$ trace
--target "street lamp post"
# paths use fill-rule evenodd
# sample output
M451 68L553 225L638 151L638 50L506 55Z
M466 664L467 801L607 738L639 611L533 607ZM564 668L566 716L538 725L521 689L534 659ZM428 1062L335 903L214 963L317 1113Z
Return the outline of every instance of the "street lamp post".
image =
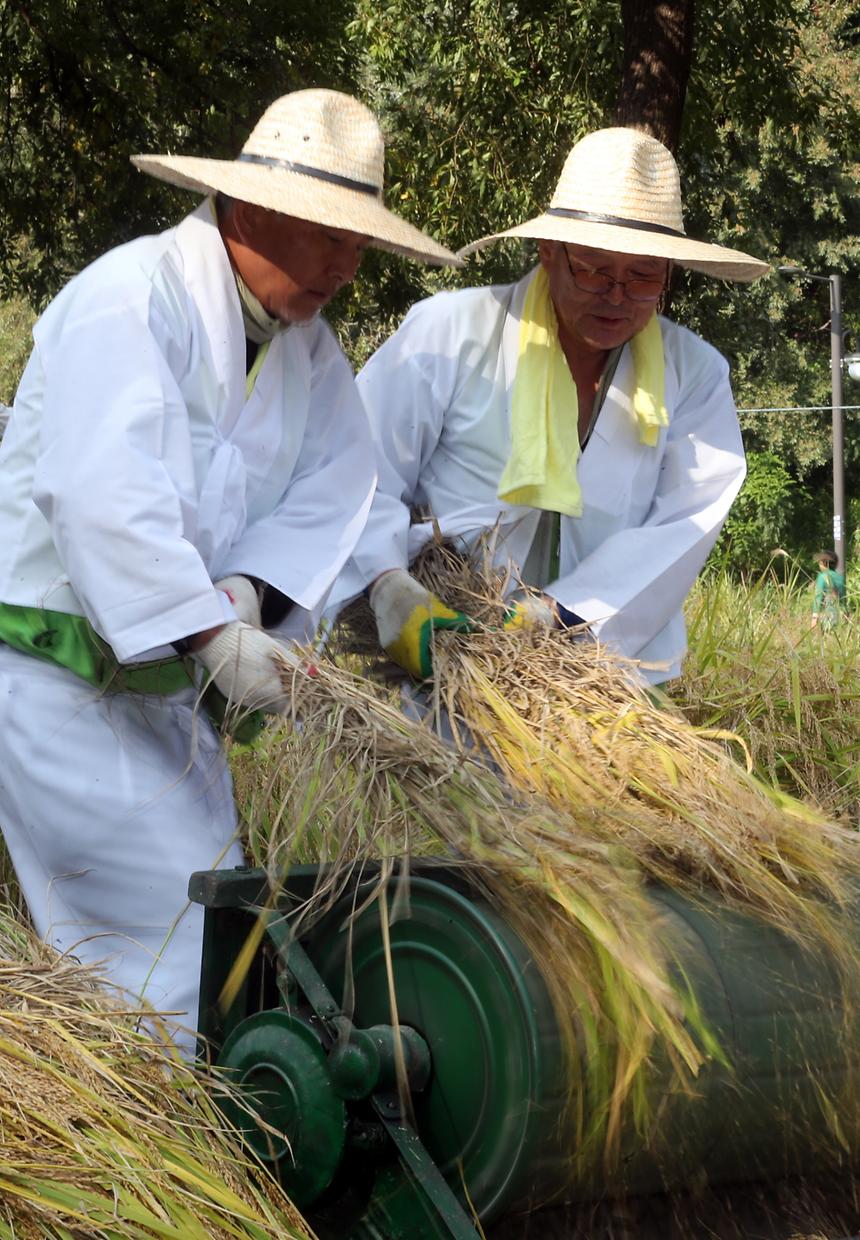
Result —
M781 266L777 269L782 275L808 279L829 284L830 303L831 372L832 414L833 491L833 542L840 572L845 573L845 536L846 530L845 511L844 458L844 417L842 383L843 349L841 289L841 275L834 272L826 276L815 274L794 266Z
M829 275L831 311L832 438L833 454L833 520L834 550L837 556L837 568L841 573L845 573L845 496L844 473L844 417L842 383L843 345L841 297L841 279L838 273Z

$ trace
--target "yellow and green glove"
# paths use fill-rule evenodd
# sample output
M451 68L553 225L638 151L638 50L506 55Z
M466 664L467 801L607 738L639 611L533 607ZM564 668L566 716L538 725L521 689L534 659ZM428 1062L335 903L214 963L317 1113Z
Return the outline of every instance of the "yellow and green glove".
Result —
M558 617L555 602L547 596L528 595L515 601L505 614L503 628L506 632L531 629L541 626L549 628L558 627Z
M391 658L417 679L428 679L432 674L432 644L434 631L446 629L465 633L473 629L473 623L464 613L451 609L403 569L394 569L380 575L370 588L368 598L376 621L380 644Z

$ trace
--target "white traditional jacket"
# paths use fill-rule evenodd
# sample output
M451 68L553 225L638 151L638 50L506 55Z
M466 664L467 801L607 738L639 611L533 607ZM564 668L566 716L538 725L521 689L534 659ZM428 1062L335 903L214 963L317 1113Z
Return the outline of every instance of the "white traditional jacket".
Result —
M246 573L271 584L298 604L284 630L288 636L309 631L364 525L376 478L370 432L349 366L324 320L292 327L275 337L246 400L246 349L242 314L232 271L208 201L171 230L121 246L99 259L68 284L34 327L35 346L20 385L0 455L0 602L85 615L122 661L159 657L173 641L234 618L232 607L211 582L230 573Z
M567 609L588 621L599 639L629 658L642 660L645 679L658 682L678 673L686 645L682 603L716 539L745 475L744 453L725 358L690 331L661 318L665 360L665 401L670 421L654 447L642 445L631 399L634 376L630 348L625 347L577 469L584 507L581 518L561 517L560 576L538 584ZM432 520L410 524L410 506L417 506L435 518L443 536L472 545L482 532L495 530L495 561L521 571L538 529L540 510L509 505L497 498L498 484L510 453L510 409L518 352L519 320L530 275L513 285L439 294L414 306L397 332L371 358L356 380L378 444L379 485L364 532L335 590L337 603L353 595L386 569L407 566L434 533Z

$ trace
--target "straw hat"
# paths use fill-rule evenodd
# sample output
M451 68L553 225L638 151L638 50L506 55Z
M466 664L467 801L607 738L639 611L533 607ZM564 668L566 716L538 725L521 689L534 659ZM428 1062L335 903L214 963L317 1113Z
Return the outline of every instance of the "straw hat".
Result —
M668 258L679 264L722 279L750 281L767 273L769 265L743 252L687 238L684 231L679 175L675 160L667 148L656 139L638 130L616 127L594 131L578 141L569 154L548 210L542 215L503 232L485 237L459 250L461 258L503 237L527 237L573 243L609 251Z
M133 155L131 160L141 171L180 187L206 194L219 192L290 216L370 236L378 247L437 265L461 263L453 253L384 207L383 200L384 141L376 118L363 104L343 93L324 89L297 90L276 100L263 114L235 161L176 155Z
M828 566L835 566L838 562L838 558L834 551L830 550L820 550L815 553L814 558L814 563L823 562L828 563Z

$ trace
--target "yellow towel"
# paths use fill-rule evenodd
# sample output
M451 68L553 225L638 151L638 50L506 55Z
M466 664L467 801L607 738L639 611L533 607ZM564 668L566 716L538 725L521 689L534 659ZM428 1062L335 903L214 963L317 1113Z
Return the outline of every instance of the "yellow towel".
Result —
M498 497L504 501L577 516L582 514L582 499L576 471L580 451L578 427L578 402L576 390L558 335L558 328L546 271L540 266L527 289L520 327L518 358L512 401L511 424L511 452L498 487ZM631 342L636 385L633 401L642 443L655 446L660 426L669 425L664 400L664 359L660 326L655 314Z
M656 446L660 428L668 425L668 414L665 404L665 362L660 324L655 312L640 332L633 336L630 343L634 368L635 382L633 405L639 426L640 442L651 447Z
M582 511L580 488L576 476L576 463L579 457L578 408L576 388L559 340L556 316L549 292L548 277L543 267L539 267L527 290L520 326L518 358L512 401L511 428L511 453L499 484L498 497L507 502L558 511L570 516L580 516Z

